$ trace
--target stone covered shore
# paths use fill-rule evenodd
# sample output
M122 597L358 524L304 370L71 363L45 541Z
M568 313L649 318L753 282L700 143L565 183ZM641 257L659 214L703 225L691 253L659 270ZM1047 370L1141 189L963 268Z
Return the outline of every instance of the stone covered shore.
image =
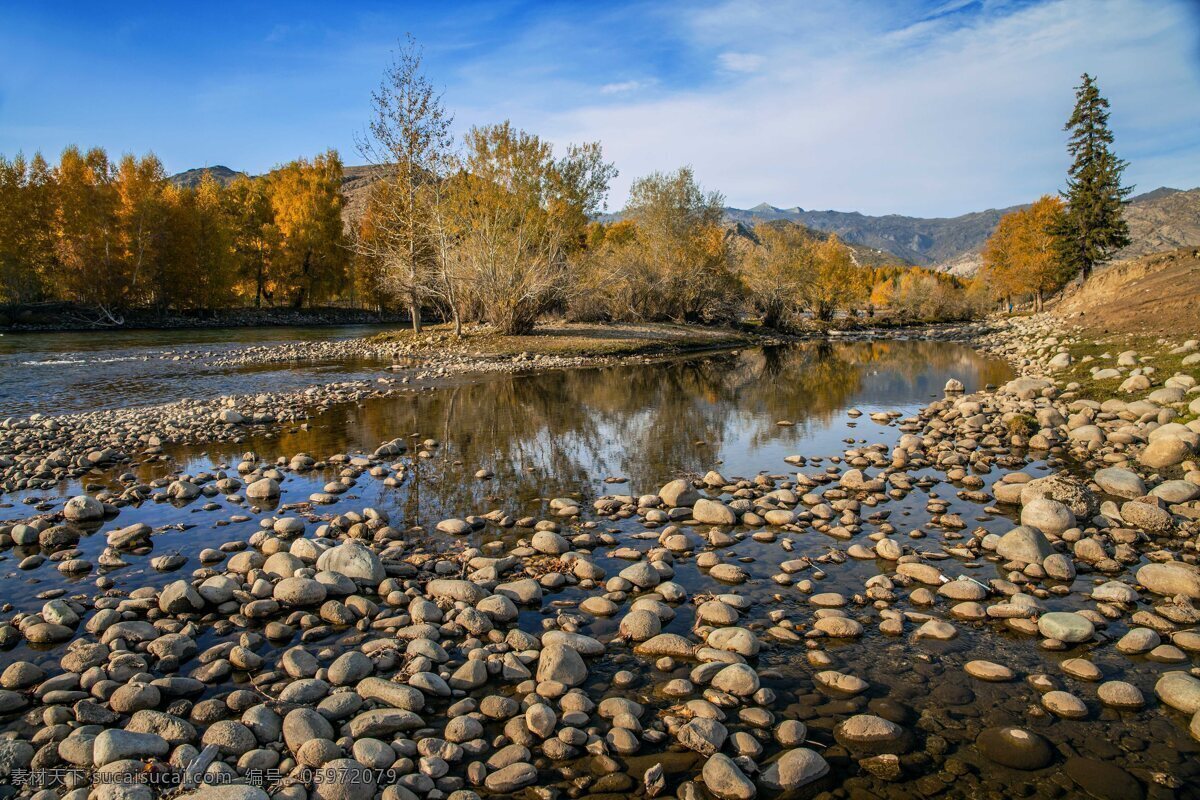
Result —
M1095 361L1121 378L1120 397L1093 401L1056 375L1073 363L1072 336L1047 317L945 332L1009 359L1023 375L1001 387L965 395L959 385L912 417L879 413L890 443L855 444L823 458L796 456L750 477L709 474L667 481L647 493L552 499L539 516L519 518L504 507L466 509L425 532L370 507L320 514L357 484L402 485L413 457L437 457L439 442L395 439L365 454L250 453L228 469L122 486L71 499L0 525L0 548L21 570L53 570L80 581L46 593L39 614L9 614L0 635L7 652L0 678L0 775L59 769L55 786L3 789L26 796L149 800L160 791L147 775L185 775L176 793L223 800L471 799L480 795L677 797L749 800L758 796L1195 797L1200 719L1200 610L1200 492L1197 341L1166 342L1185 366L1169 376L1154 369L1154 353L1112 353ZM39 488L189 436L218 438L291 418L286 399L268 395L141 416L136 411L5 423L2 440L6 487ZM1035 671L979 656L960 665L967 686L999 688L1024 709L1020 724L965 724L977 762L947 751L952 731L866 678L854 650L901 641L935 670L947 643L990 638L1057 657ZM154 554L157 529L127 521L140 505L162 496L184 505L225 499L256 532L198 552ZM1159 740L1105 759L1080 744L1074 722L1157 732ZM181 576L161 589L122 586L119 569L134 554ZM1002 535L971 523L980 510L1017 519ZM739 552L751 542L773 553L766 578ZM321 402L353 401L383 388L341 387ZM315 472L329 478L320 491L297 496L292 485ZM890 517L887 510L926 495L920 517ZM79 545L88 535L105 537L103 553L89 560ZM1004 577L970 577L979 563ZM197 420L181 433L168 420ZM816 537L823 553L801 555ZM945 667L927 686L950 681Z

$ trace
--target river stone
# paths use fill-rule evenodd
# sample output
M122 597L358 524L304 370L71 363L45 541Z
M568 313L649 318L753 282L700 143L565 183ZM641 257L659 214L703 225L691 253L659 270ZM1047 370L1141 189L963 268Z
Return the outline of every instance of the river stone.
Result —
M245 494L248 498L261 499L268 499L278 497L281 492L278 482L271 478L262 478L249 484L245 488Z
M1065 531L1075 526L1076 522L1073 513L1063 503L1044 497L1037 497L1023 507L1021 511L1021 524L1038 530L1049 536L1059 537Z
M1172 561L1171 562L1146 564L1138 569L1136 576L1138 582L1154 593L1171 597L1182 594L1191 599L1200 599L1200 568L1182 562Z
M1111 707L1122 709L1137 709L1143 707L1145 703L1142 693L1135 685L1122 681L1108 681L1098 686L1098 696L1103 703Z
M659 490L658 495L665 505L672 507L685 507L693 505L702 498L689 481L682 479L676 479L666 484Z
M350 540L324 551L318 558L316 565L318 569L342 574L349 578L373 584L377 584L385 579L386 573L378 555L365 545L355 540Z
M75 522L88 522L102 519L104 515L104 507L99 501L92 497L83 495L73 497L66 502L63 509L63 514L66 519Z
M834 730L834 737L841 744L852 750L864 750L875 753L886 752L898 753L902 746L905 731L900 726L879 716L868 714L857 714L838 724Z
M758 794L755 786L729 757L719 752L708 758L701 772L705 788L721 800L751 800Z
M1200 710L1200 680L1185 671L1171 671L1163 674L1158 680L1155 686L1155 693L1165 704L1180 711L1191 714Z
M1171 505L1185 503L1200 497L1200 485L1184 480L1168 480L1157 486L1150 492L1151 496L1157 497Z
M692 658L697 646L685 637L671 633L661 633L635 646L634 651L640 655L654 657L668 656L678 658Z
M818 752L807 748L796 748L785 752L764 770L760 779L763 785L772 790L791 791L807 785L825 776L829 771L829 764Z
M976 740L976 747L988 759L1003 766L1023 770L1037 770L1048 766L1053 758L1053 752L1049 744L1042 736L1018 727L1003 726L984 729Z
M1152 469L1162 469L1174 466L1191 457L1192 453L1190 445L1181 439L1170 436L1164 436L1150 442L1138 456L1139 462Z
M1143 800L1146 794L1137 779L1111 762L1081 757L1070 757L1063 766L1063 772L1077 785L1088 794L1100 800Z
M1108 494L1127 499L1133 499L1146 496L1146 485L1140 476L1130 470L1115 467L1098 470L1094 475L1094 479L1101 489Z
M1078 643L1090 640L1094 634L1094 626L1091 621L1079 614L1071 612L1050 612L1039 616L1038 621L1038 629L1042 636L1068 643Z
M101 767L113 762L125 759L165 756L170 748L169 743L160 735L148 733L137 733L111 728L99 733L93 743L93 762L96 767Z
M537 678L538 682L554 681L569 687L580 686L588 677L588 669L581 656L574 649L562 644L550 644L543 648L538 659Z
M1155 505L1134 501L1128 501L1121 506L1120 513L1122 520L1129 525L1152 534L1169 534L1175 529L1174 520L1170 512Z
M1041 698L1042 706L1056 715L1069 719L1082 719L1086 717L1088 712L1085 704L1077 697L1067 692L1059 690L1055 690L1046 693Z
M538 778L537 769L530 763L518 762L502 768L488 775L485 781L486 787L491 791L503 794L509 794L537 782Z
M978 679L993 682L1002 682L1012 680L1015 676L1014 672L1007 667L996 663L984 660L973 660L964 665L964 669L969 675Z
M171 583L164 587L159 594L158 601L158 608L166 614L175 614L197 612L204 609L204 601L201 595L192 587L188 581L182 579Z
M38 544L44 549L52 552L73 547L79 542L82 534L80 530L74 526L69 524L48 527L40 532L38 536Z
M1116 644L1117 649L1122 653L1131 654L1139 654L1151 651L1161 643L1161 635L1152 629L1143 627L1130 629Z
M1044 534L1039 530L1022 525L1001 536L996 547L996 551L1003 559L1029 564L1041 564L1044 558L1054 552L1053 548Z
M310 606L319 604L325 601L327 591L325 585L314 579L297 577L290 577L280 581L274 586L273 598L286 606Z
M692 514L693 518L698 522L711 525L730 526L737 524L737 515L730 507L719 501L702 498L694 503Z
M733 664L724 668L713 677L711 685L718 690L740 697L748 697L758 691L760 684L759 676L751 666L743 664Z
M377 786L375 773L356 760L349 758L339 758L325 763L314 775L312 793L320 800L363 800L374 796Z
M1084 482L1069 475L1063 474L1056 474L1029 481L1023 485L1020 498L1022 505L1026 505L1038 497L1048 497L1066 505L1077 519L1086 520L1096 515L1099 509L1099 500Z
M712 630L706 640L708 646L718 650L737 653L748 658L758 655L760 647L760 642L752 631L741 627L727 627Z

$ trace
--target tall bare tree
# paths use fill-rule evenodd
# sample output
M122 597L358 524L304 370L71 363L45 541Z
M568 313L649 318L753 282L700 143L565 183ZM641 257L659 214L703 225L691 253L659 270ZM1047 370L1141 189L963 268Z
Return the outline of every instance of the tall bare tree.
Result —
M383 178L374 185L369 199L373 223L370 235L355 235L355 247L360 255L377 261L384 269L389 290L407 302L415 334L422 329L422 306L430 296L440 294L429 290L443 272L437 261L444 248L439 245L439 228L435 209L440 193L439 184L452 169L453 160L452 116L444 107L441 93L435 89L423 70L423 52L411 34L395 53L372 99L375 114L365 134L356 141L360 155L383 171Z

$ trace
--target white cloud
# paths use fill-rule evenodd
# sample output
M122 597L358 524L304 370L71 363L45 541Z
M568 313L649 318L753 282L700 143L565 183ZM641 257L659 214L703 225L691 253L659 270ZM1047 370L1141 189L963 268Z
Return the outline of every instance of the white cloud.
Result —
M759 71L764 62L763 56L751 53L731 52L724 52L717 57L722 68L730 72L747 73L753 73Z
M826 5L806 4L789 16L767 0L704 9L686 22L694 43L726 56L753 52L772 68L769 76L745 71L705 87L658 93L652 102L632 98L544 114L531 122L555 141L600 140L622 172L609 206L621 206L630 180L646 172L691 163L704 184L725 191L731 204L749 206L764 200L776 205L944 216L1022 202L1060 187L1066 164L1062 126L1073 101L1072 88L1084 70L1098 76L1102 91L1111 101L1117 153L1133 163L1127 177L1145 191L1160 185L1200 185L1200 142L1185 132L1200 129L1200 76L1194 61L1194 23L1185 5L1131 0L1057 0L1017 10L947 6L934 15L908 19Z
M605 95L616 95L633 93L647 86L649 82L636 80L629 80L627 81L608 83L601 86L599 92Z

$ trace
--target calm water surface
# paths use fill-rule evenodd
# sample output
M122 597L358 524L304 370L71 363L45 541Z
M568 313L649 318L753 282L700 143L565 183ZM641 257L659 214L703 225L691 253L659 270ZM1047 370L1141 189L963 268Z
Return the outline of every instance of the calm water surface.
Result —
M327 327L230 328L39 333L10 333L0 336L0 417L38 413L52 414L163 403L187 398L206 399L222 395L298 389L314 384L365 378L378 374L380 363L335 361L226 365L209 364L244 347L319 340L342 340L374 334L389 327L360 325Z

